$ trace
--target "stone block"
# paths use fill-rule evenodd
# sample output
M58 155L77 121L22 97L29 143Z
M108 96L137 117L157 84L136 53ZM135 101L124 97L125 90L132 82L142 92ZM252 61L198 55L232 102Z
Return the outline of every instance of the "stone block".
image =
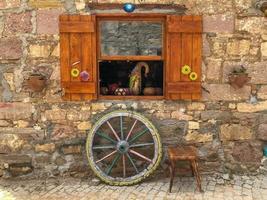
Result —
M209 142L213 141L213 135L209 133L205 134L201 134L195 131L189 131L189 133L185 136L185 140L188 142L193 143L202 143Z
M76 9L79 10L83 10L85 8L86 4L84 1L75 1Z
M39 8L54 8L63 7L63 5L61 1L59 0L29 0L28 4L30 7Z
M4 120L0 120L0 127L6 127L10 126L10 123L8 121Z
M16 127L20 128L24 128L28 127L30 123L27 121L21 120L16 121L12 122L16 125Z
M28 166L24 167L23 165L23 167L11 166L8 171L9 171L10 174L15 177L15 176L19 176L28 174L32 172L33 170L33 168Z
M63 146L61 150L62 150L62 151L65 155L70 154L80 154L82 149L83 148L79 145L73 145L71 146Z
M206 76L208 80L208 81L212 81L217 82L219 81L221 77L221 73L222 61L221 59L208 58L207 60L206 58L207 66L206 64L207 68Z
M52 153L54 152L56 147L54 143L48 143L46 144L38 144L35 146L35 150L37 153L42 152L48 153Z
M20 59L22 56L22 43L20 39L16 37L11 37L7 38L0 38L0 47L1 45L0 52L0 61L1 59L6 60L13 60Z
M247 71L249 75L250 78L251 76L251 80L250 82L254 84L267 84L267 78L266 74L267 70L267 61L263 61L261 62L257 62L252 64L247 67Z
M21 0L1 0L0 3L0 10L2 9L6 9L13 8L21 6L20 5Z
M66 116L68 120L73 121L82 121L89 120L91 115L92 114L88 111L80 110L82 111L76 110L70 110L68 111Z
M31 166L32 160L32 159L29 155L17 154L0 154L0 166L2 165L6 167L13 166Z
M91 107L92 111L92 112L101 111L108 109L107 108L105 105L105 103L92 103L92 109Z
M76 130L75 132L72 126L69 126L56 124L51 133L51 139L54 140L60 140L64 138L75 138L77 137Z
M233 150L232 155L235 160L240 162L243 163L248 163L255 162L260 164L262 157L263 157L262 146L261 142L253 141L249 142L235 143Z
M251 87L249 86L245 86L237 90L233 88L228 84L203 84L203 87L210 93L206 92L203 92L203 99L206 100L214 100L218 101L222 100L229 101L236 101L245 100L249 99L251 91Z
M20 33L20 34L25 33L30 33L32 32L31 13L32 12L26 12L17 14L16 13L8 14L6 17L4 32L3 34L6 36L11 36Z
M45 58L49 57L49 56L51 52L51 46L47 45L43 45L33 44L35 45L30 45L29 50L29 54L31 57L38 58Z
M201 112L201 120L205 121L212 120L220 121L225 122L230 122L232 117L232 114L229 112L225 111L209 110L207 111L205 111Z
M58 24L59 15L64 11L60 9L52 9L48 10L46 9L44 10L38 10L37 13L37 34L57 34L59 33Z
M193 117L189 115L182 113L184 112L178 111L173 111L171 114L171 118L174 119L181 120L190 121L188 120L193 120Z
M199 122L189 121L188 124L188 128L191 130L196 130L200 128L200 126Z
M257 138L264 141L267 141L267 124L260 124L257 132Z
M263 17L247 17L243 18L240 18L236 20L235 30L236 29L238 31L245 31L254 34L258 34L264 32L265 29L264 24L265 18Z
M12 73L4 73L3 76L9 86L10 91L15 91L14 78L14 74Z
M205 104L198 102L191 102L191 103L187 105L187 110L192 111L201 111L205 110Z
M27 119L27 120L31 119L34 107L29 103L0 103L0 119L7 120L14 120Z
M3 132L0 130L0 132L2 132L0 135L0 154L2 153L6 154L7 153L16 152L20 151L23 147L25 145L26 141L22 139L17 135Z
M44 130L37 130L33 128L17 128L5 127L0 128L1 145L8 147L10 147L11 151L13 151L21 149L23 145L33 141L40 141L44 139Z
M263 86L262 85L258 92L257 94L259 95L257 95L259 99L262 99L267 100L267 85Z
M253 134L251 130L247 127L237 124L225 124L220 127L220 140L223 141L228 141L245 140L251 139L253 138Z
M203 18L203 32L208 33L233 33L234 31L234 25L235 19L233 15L226 15L220 14L218 15L204 15Z
M251 42L248 40L234 40L230 42L227 45L227 53L231 56L239 56L248 55L250 50L250 46Z
M60 55L60 45L59 42L53 50L51 55L55 57L59 57Z
M78 130L85 131L91 129L91 125L92 126L90 122L82 122L77 125Z
M238 112L246 112L251 113L265 111L267 110L267 101L263 101L261 102L256 103L258 104L243 103L239 103L237 104L237 108Z
M202 39L203 37L202 45L203 43L202 49L203 55L206 56L210 56L211 52L209 40L208 42L206 34L203 34L203 35Z
M261 54L263 59L267 59L267 42L265 42L261 44Z
M46 110L43 117L43 120L56 121L65 120L67 112L65 111L67 110L58 109L55 109L51 110Z

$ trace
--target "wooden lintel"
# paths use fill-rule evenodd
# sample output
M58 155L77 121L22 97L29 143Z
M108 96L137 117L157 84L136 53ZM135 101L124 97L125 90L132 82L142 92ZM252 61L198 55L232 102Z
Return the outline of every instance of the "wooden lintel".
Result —
M174 4L135 4L137 10L138 9L143 9L147 10L156 9L163 9L168 10L172 9L177 10L183 12L184 12L188 9L184 6L186 5ZM96 3L92 2L94 3L88 3L88 8L92 10L104 10L117 9L121 9L123 8L123 4L117 3Z

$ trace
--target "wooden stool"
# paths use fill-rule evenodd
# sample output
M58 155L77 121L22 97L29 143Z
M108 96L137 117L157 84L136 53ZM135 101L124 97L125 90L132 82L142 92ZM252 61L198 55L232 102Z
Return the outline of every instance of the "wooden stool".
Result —
M198 188L200 192L202 192L201 185L201 181L198 169L197 160L197 155L196 150L194 147L190 146L185 146L187 147L169 147L168 150L168 154L170 162L169 166L170 174L170 179L169 192L171 192L173 181L175 174L175 167L176 161L190 161L191 165L191 168L193 173L196 178Z

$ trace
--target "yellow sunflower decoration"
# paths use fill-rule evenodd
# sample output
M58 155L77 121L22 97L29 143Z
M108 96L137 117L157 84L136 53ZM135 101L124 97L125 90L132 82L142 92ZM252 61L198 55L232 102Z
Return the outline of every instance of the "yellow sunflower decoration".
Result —
M186 65L182 67L182 74L187 75L191 73L191 67L187 65Z
M190 80L193 81L197 80L198 76L196 72L191 72L189 76Z
M75 78L77 78L79 76L80 72L77 68L73 68L71 71L71 76Z

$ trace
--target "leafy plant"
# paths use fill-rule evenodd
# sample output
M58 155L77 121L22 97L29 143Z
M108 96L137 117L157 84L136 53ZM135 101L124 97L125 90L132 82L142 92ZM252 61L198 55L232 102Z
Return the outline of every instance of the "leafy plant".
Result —
M242 67L235 67L232 72L232 74L246 74L247 69L242 65L240 66Z

